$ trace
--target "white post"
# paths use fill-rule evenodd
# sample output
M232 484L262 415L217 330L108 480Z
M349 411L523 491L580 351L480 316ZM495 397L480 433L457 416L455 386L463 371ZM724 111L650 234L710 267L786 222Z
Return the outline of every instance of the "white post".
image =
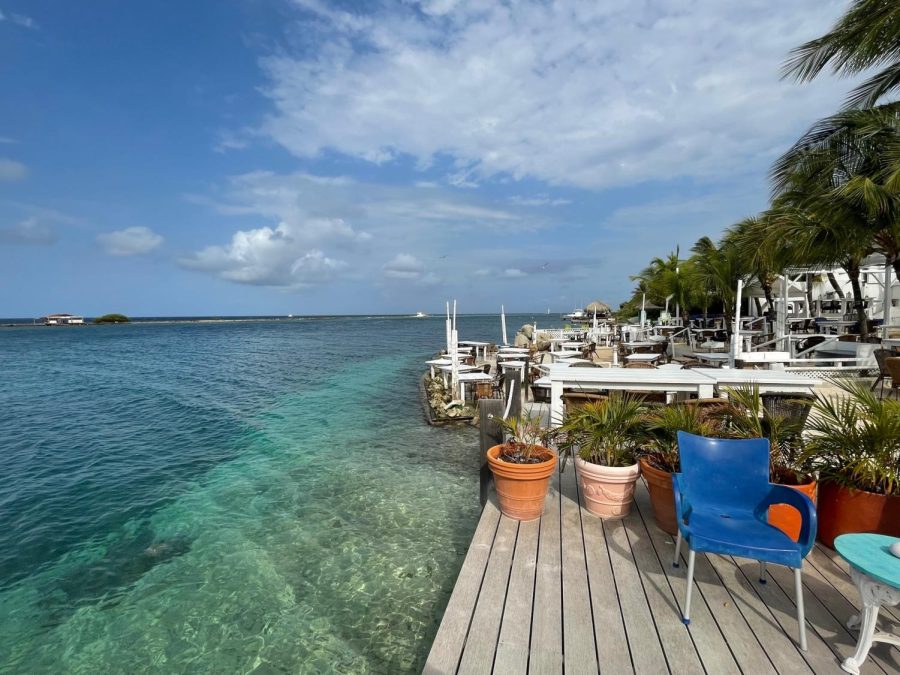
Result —
M783 337L789 335L788 324L788 299L790 279L788 274L784 274L782 281L783 285L782 292L782 320L781 333Z
M453 305L453 310L452 329L454 330L458 330L457 327L457 302L454 298Z
M505 314L505 310L503 305L501 305L501 323L502 337L503 345L507 345L509 344L507 336L506 319Z
M645 303L646 299L646 294L642 292L642 301L640 318L640 322L641 334L643 331L646 319Z
M737 291L735 311L735 323L733 335L733 344L732 361L739 359L741 355L741 348L742 348L740 335L741 327L741 306L743 286L743 280L739 279L737 283Z
M536 344L537 342L537 333L538 329L537 324L535 319L533 326L532 344Z
M883 298L883 324L882 334L883 339L889 338L889 326L891 322L892 288L891 290L892 278L892 266L890 262L886 260L885 264Z
M459 374L458 351L458 333L455 328L451 330L451 341L452 345L451 350L451 388L452 396L455 400L457 389L459 385Z
M450 354L451 348L451 332L452 328L451 324L450 311L449 301L447 301L446 306L446 320L445 324L446 330L446 350L448 354Z

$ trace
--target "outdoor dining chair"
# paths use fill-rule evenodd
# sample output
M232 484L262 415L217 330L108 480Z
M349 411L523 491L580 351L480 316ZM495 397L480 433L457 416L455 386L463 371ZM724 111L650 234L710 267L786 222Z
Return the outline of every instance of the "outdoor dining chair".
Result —
M900 397L900 357L889 357L884 360L888 375L892 379L891 388L891 393L896 393L899 399Z
M877 349L872 352L878 366L879 373L876 379L871 386L870 391L874 391L879 384L881 385L879 397L883 397L884 389L884 383L885 377L890 377L885 362L891 355L891 351L884 349Z
M811 499L796 490L769 482L769 443L767 439L724 439L708 438L679 431L677 435L681 472L673 475L677 519L679 528L673 565L679 567L682 540L688 544L687 588L682 620L685 625L690 625L690 608L696 552L728 555L760 561L759 582L766 583L766 563L786 565L794 570L800 649L807 650L803 598L802 563L814 544L817 525L816 511ZM784 503L800 511L802 523L798 542L793 541L787 534L767 523L768 506Z

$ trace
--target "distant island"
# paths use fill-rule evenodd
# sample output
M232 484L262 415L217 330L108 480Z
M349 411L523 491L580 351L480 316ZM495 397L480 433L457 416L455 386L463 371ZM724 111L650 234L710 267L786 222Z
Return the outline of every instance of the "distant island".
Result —
M131 321L127 316L117 313L110 313L94 319L93 324L110 324L127 323Z

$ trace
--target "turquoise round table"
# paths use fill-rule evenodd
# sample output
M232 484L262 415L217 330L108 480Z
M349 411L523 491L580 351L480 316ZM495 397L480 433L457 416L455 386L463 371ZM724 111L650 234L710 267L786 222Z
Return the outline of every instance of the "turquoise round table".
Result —
M900 601L900 558L891 553L890 546L900 539L878 534L861 533L841 535L835 539L835 549L851 565L851 578L859 590L863 607L862 616L853 616L848 623L848 629L860 628L856 651L853 656L847 658L841 666L844 671L858 675L860 667L865 660L873 642L886 642L900 647L900 636L876 632L878 613L882 605L897 605Z

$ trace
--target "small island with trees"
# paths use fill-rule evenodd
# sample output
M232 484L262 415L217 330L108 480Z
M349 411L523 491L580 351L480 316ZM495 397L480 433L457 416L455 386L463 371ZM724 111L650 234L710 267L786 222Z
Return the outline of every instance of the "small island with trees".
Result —
M129 323L130 319L125 315L118 313L111 313L95 318L93 321L94 324L110 324Z

